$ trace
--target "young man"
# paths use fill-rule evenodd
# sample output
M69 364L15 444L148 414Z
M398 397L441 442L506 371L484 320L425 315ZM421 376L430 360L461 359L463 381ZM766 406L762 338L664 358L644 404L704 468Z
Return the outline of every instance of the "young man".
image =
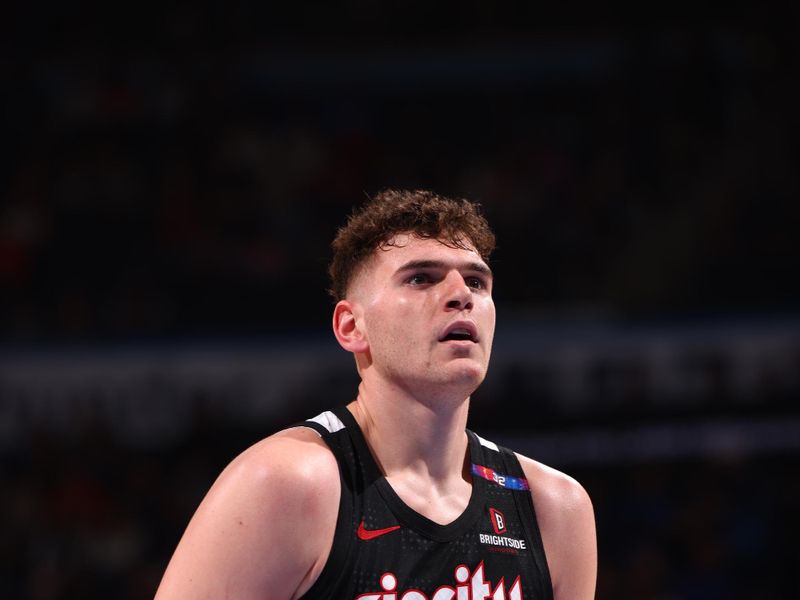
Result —
M422 192L386 191L362 207L337 234L330 271L334 298L333 329L340 346L353 354L361 381L355 401L259 442L234 460L223 472L197 510L175 552L156 595L158 600L221 598L241 599L490 600L588 600L594 597L597 555L593 510L587 494L575 480L541 464L501 448L466 429L469 398L485 377L496 323L488 258L495 239L475 204Z

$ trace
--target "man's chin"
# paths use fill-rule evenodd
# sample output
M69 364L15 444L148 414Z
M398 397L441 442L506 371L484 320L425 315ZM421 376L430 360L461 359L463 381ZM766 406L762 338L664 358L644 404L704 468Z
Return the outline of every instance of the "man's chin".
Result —
M463 359L459 359L448 365L447 373L445 378L447 382L455 386L462 386L470 389L470 393L482 383L486 374L486 370L485 366L473 360Z

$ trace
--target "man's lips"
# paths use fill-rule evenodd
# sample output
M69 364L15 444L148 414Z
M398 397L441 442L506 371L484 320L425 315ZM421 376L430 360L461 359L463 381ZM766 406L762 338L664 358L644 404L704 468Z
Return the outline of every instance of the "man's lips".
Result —
M452 341L466 341L475 343L479 341L475 324L470 321L457 321L448 325L439 337L439 342Z

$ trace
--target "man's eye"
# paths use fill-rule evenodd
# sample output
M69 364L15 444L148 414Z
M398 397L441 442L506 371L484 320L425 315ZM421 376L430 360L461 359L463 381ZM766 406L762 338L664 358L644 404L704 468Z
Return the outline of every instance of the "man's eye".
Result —
M421 285L429 283L433 280L426 274L419 273L421 274L415 274L411 276L407 279L407 283L413 285Z
M465 280L466 284L471 288L479 290L485 288L483 280L477 277L467 277Z

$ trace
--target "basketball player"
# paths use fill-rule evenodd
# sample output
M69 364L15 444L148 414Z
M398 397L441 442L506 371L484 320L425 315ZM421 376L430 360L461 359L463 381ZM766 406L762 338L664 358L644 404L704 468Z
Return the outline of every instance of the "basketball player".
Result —
M466 429L470 396L486 376L495 328L492 273L487 263L495 238L475 204L425 192L385 191L363 206L337 234L330 271L335 305L332 330L341 346L353 354L361 382L355 400L261 441L242 453L224 470L196 511L168 566L156 596L158 600L185 599L287 600L291 599L374 600L588 600L594 597L597 555L593 509L585 490L570 477L498 446Z

